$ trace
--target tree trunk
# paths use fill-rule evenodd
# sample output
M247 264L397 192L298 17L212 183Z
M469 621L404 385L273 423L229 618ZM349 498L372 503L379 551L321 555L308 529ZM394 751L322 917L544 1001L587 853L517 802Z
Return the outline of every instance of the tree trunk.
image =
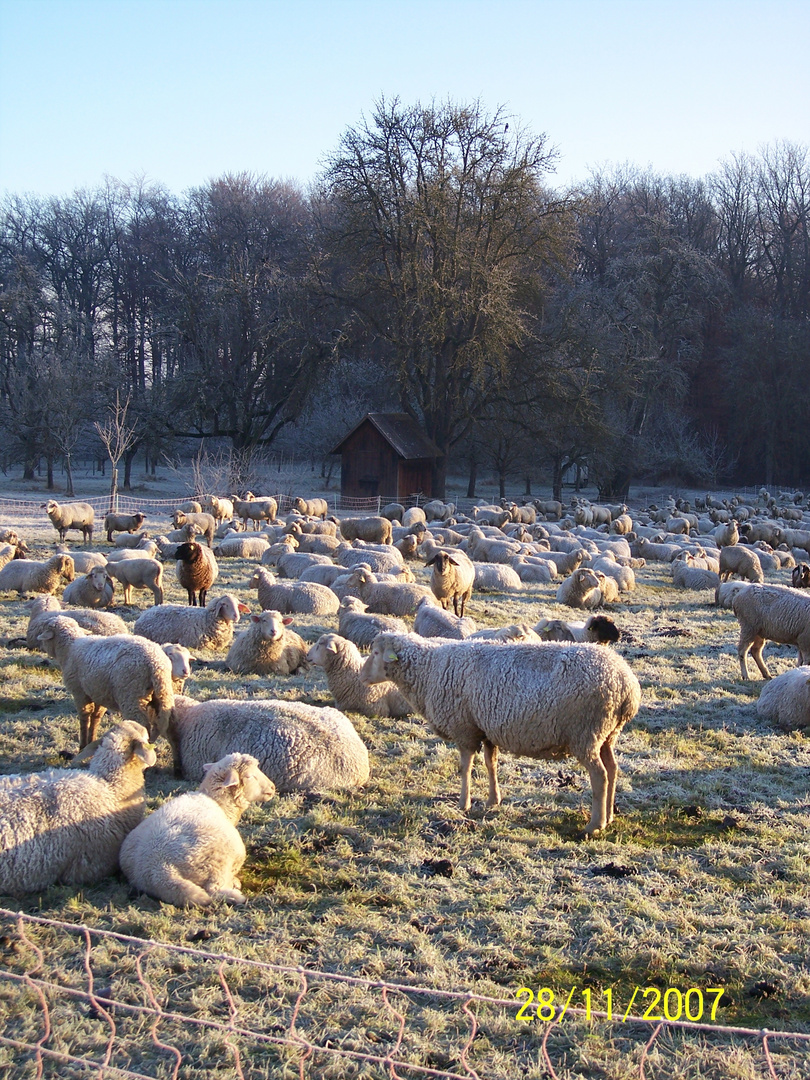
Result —
M505 500L505 488L506 476L503 471L499 471L499 496L501 500Z
M46 459L47 479L47 490L51 491L54 490L54 481L53 458L49 455Z
M552 498L562 504L562 494L563 460L561 455L554 455L552 462Z
M69 497L74 497L75 495L73 479L71 457L69 453L65 457L65 467L67 479L66 494Z
M117 467L113 464L112 471L112 475L110 493L110 499L109 512L113 513L117 511L117 500L118 472Z
M441 457L434 462L432 469L432 490L431 492L432 498L445 500L446 488L446 457Z
M531 476L527 475L525 478L525 489L524 496L528 498L532 496L531 485Z
M470 464L470 468L467 491L467 498L476 498L477 469L478 464L477 460L473 459Z

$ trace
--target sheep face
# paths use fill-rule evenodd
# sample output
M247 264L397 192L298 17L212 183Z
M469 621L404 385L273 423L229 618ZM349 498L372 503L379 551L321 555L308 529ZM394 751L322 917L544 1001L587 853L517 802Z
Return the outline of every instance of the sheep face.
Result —
M261 636L265 639L271 641L283 639L285 627L291 624L293 620L290 616L285 617L275 610L267 610L259 614L250 615L250 623L259 625L261 629Z
M171 643L162 645L162 648L171 661L172 669L172 677L173 681L184 682L191 674L190 665L191 655L188 649L182 645Z
M203 765L205 775L199 789L216 801L231 800L242 809L253 803L270 801L276 794L276 788L272 781L260 770L257 759L248 754L234 753L228 755L216 763L207 763Z
M325 634L320 637L316 643L312 645L307 654L307 660L311 663L318 667L325 668L329 661L329 655L337 654L339 650L337 639L338 636L334 634Z
M250 609L247 606L236 600L234 596L227 594L215 602L214 606L217 613L217 617L219 621L229 621L235 623L239 621L241 614L248 614Z

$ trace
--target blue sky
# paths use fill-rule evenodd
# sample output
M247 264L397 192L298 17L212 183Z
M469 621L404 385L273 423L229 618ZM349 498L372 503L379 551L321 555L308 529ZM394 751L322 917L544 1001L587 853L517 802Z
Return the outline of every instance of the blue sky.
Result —
M308 183L345 130L371 111L376 98L399 96L402 102L480 99L491 110L502 104L534 133L544 132L562 155L552 183L560 187L586 179L590 167L625 162L664 173L703 176L736 151L752 151L781 139L810 145L810 0L294 0L0 0L0 191L60 194L102 183L105 173L126 181L140 174L178 194L224 173L244 170Z

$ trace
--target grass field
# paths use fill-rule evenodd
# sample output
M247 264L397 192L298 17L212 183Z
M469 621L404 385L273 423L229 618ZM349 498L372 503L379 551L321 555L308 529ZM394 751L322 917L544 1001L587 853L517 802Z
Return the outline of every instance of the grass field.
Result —
M418 716L396 721L351 717L370 751L372 775L364 790L318 797L290 795L248 811L241 828L249 853L242 879L249 905L186 913L133 893L122 877L82 889L55 887L20 902L0 896L4 907L180 945L204 941L204 949L277 964L514 1000L514 1009L491 1014L464 1062L479 1075L501 1079L547 1075L539 1049L544 1025L517 1021L519 988L552 989L558 1004L584 1005L588 989L594 1008L623 1013L637 986L635 1016L656 999L644 989L702 990L722 988L715 1023L810 1033L810 748L806 733L777 733L755 716L760 681L741 683L736 652L737 624L732 612L713 609L709 595L672 589L667 568L653 564L637 572L638 588L612 612L624 635L619 647L642 683L641 711L619 741L618 818L605 837L579 843L574 836L588 818L591 788L576 761L548 763L505 757L500 765L504 805L486 810L483 762L477 761L471 812L459 811L458 751L435 737ZM25 604L7 595L0 599L0 771L16 772L57 765L78 746L78 722L58 672L39 655L6 644L26 634ZM615 1078L636 1075L647 1030L632 1031L627 1024L566 1021L550 1042L558 1076ZM325 986L309 992L300 1022L313 1038L341 1046L385 1047L398 1028L371 989ZM748 1077L769 1076L758 1046L708 1034L685 1036L669 1031L657 1041L645 1066L647 1077ZM331 704L321 670L283 679L235 676L207 664L223 657L201 653L186 691L195 697L282 697ZM151 955L151 977L166 1008L228 1017L211 966L156 952ZM408 1011L408 1061L461 1074L459 1016L424 1003ZM530 586L518 595L474 596L468 612L483 626L565 616L550 586ZM244 1018L273 1031L296 989L234 972ZM231 1057L215 1038L182 1036L185 1059L179 1076L234 1076ZM37 1040L42 1034L29 991L0 984L0 1014L13 1038ZM68 984L82 964L74 939L44 928L32 930L55 980ZM257 1047L242 1062L246 1076L299 1076L297 1052ZM93 1022L74 1006L55 1011L51 1046L91 1046ZM773 1045L777 1077L810 1077L807 1045ZM146 782L151 806L188 787L172 779L166 745ZM250 566L244 560L223 560L216 593L227 589L258 608L247 588ZM128 992L131 955L110 943L99 960L120 995ZM305 1076L391 1075L381 1067L321 1063ZM0 942L7 971L24 971L31 955L6 932ZM294 625L307 641L337 627L337 619L303 616ZM0 1047L0 1062L13 1077L35 1076L31 1061ZM170 1076L171 1068L133 1047L127 1067ZM775 673L795 663L794 650L770 645L765 656ZM33 536L36 558L51 549L52 534L43 528ZM169 567L166 602L186 602ZM130 624L152 598L142 591L138 607L118 610Z

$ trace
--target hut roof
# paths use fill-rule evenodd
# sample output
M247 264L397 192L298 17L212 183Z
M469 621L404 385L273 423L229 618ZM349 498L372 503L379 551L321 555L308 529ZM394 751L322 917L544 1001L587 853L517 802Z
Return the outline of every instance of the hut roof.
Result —
M423 460L443 457L442 451L425 433L414 418L406 413L368 413L341 441L331 453L340 453L347 440L366 422L370 422L379 433L404 460Z

